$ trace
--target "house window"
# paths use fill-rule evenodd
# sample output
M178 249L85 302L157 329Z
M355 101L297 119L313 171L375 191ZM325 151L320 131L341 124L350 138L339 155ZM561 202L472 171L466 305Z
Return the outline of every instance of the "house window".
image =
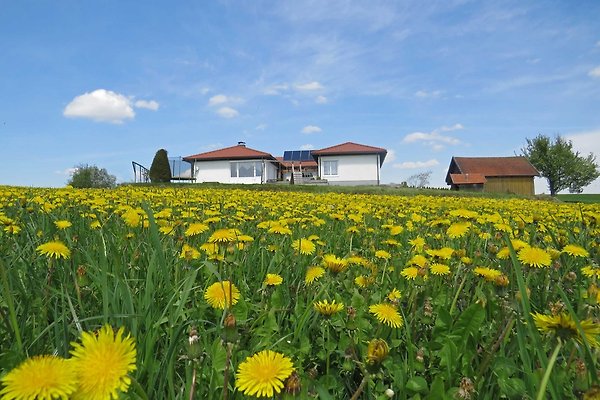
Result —
M323 174L324 176L331 175L338 175L338 161L336 160L334 161L324 161L322 162L323 168Z
M231 177L258 177L262 176L263 169L262 162L258 161L258 162L230 162Z

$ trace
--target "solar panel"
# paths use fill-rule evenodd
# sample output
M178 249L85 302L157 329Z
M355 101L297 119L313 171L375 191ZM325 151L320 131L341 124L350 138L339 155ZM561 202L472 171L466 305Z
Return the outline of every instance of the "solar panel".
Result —
M283 161L309 161L313 160L313 158L310 150L295 150L293 151L284 151Z

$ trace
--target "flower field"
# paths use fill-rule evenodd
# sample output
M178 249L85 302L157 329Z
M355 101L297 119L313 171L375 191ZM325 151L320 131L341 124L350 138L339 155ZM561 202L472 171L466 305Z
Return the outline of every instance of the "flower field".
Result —
M130 186L111 190L0 188L0 398L91 398L174 399L309 398L332 399L575 399L600 399L600 205L512 199L300 193L176 186L163 188Z

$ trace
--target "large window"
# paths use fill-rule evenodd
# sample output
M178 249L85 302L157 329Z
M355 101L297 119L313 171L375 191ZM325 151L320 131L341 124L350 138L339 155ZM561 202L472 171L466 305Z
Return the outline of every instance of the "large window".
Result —
M231 162L230 165L231 173L231 177L258 177L262 176L263 169L262 162L259 161L255 162Z
M333 175L338 175L338 161L336 160L334 161L324 161L322 162L323 170L323 174L324 176Z

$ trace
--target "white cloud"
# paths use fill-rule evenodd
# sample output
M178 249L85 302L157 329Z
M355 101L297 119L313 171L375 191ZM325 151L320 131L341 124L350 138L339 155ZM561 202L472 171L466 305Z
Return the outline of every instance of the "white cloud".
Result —
M221 107L216 111L218 115L219 115L224 118L233 118L239 115L238 111L230 107Z
M307 83L294 85L296 89L302 91L309 91L320 90L324 88L320 83L316 81L312 81Z
M412 169L427 168L439 165L439 162L435 159L431 159L427 161L408 161L400 163L394 164L393 165L394 168L403 169Z
M322 131L323 130L319 127L314 125L307 125L300 131L305 134L309 134L318 133Z
M78 118L87 118L99 122L106 122L118 124L122 123L127 119L134 119L135 113L130 103L130 99L121 94L103 89L98 89L90 93L87 92L74 98L64 109L63 114L65 117Z
M419 98L438 98L441 96L443 92L439 90L432 91L428 91L420 90L416 92L415 91L415 96Z
M300 150L313 150L315 148L314 145L310 144L305 144L300 146Z
M435 151L441 150L447 145L456 145L462 143L457 138L441 134L441 132L449 132L464 129L463 124L456 124L452 126L443 126L427 133L423 132L414 132L407 135L403 138L403 143L409 143L422 142L430 147Z
M209 99L209 106L213 106L226 103L228 100L227 96L223 95L224 94L221 94L213 96Z
M260 131L262 131L266 129L268 125L264 123L262 123L258 125L255 128L255 130Z
M315 102L318 104L326 104L328 101L327 97L320 95L315 98Z
M153 100L148 101L146 100L139 100L134 103L134 107L139 108L148 109L154 111L158 110L160 105L159 104L159 103Z
M71 176L79 169L77 168L67 168L67 169L60 171L55 171L55 173L59 175Z
M281 92L286 91L290 88L287 84L276 84L268 87L263 90L264 95L279 95Z
M598 67L594 68L588 72L588 75L593 78L600 78L600 66L596 66Z
M596 47L600 47L600 40L596 42Z
M395 150L391 149L389 149L388 148L387 153L385 160L388 164L396 160L396 154Z

